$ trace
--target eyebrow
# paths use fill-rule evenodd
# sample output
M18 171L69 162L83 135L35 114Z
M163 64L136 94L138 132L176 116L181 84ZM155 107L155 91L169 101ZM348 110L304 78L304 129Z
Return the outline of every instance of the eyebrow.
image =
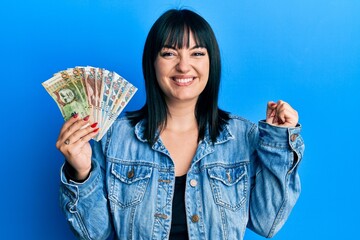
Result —
M189 49L191 50L199 48L205 48L206 50L206 47L198 45L195 45ZM165 45L161 48L167 48L176 50L177 48L173 46L169 45Z

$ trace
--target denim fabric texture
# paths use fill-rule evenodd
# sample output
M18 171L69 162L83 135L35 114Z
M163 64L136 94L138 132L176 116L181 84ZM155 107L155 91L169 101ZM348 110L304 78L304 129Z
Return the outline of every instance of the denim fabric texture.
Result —
M272 237L283 226L300 194L300 183L297 168L303 156L304 144L300 134L301 127L287 128L273 126L261 121L256 125L240 117L232 116L228 123L213 145L208 134L199 142L197 150L187 174L185 196L185 200L189 239L193 240L206 239L222 239L226 240L243 239L246 226L264 237ZM113 233L117 239L137 240L146 239L168 239L171 225L175 177L174 166L169 153L159 137L152 147L144 137L144 119L133 127L127 118L119 118L100 142L93 142L92 170L87 180L82 183L77 183L66 178L63 169L61 170L60 205L73 231L78 238L97 240L106 239Z

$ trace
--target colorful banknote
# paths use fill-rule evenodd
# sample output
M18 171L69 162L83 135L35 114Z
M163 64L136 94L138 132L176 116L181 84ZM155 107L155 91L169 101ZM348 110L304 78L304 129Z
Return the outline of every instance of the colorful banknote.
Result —
M58 72L53 77L42 83L42 84L57 104L65 121L69 119L73 114L78 113L81 118L89 115L91 122L97 122L100 129L94 140L99 141L104 135L134 95L138 89L125 79L116 73L105 69L86 66L88 67L77 67Z

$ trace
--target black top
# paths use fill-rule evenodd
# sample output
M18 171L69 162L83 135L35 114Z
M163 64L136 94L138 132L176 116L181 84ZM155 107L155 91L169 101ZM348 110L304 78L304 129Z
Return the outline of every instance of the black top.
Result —
M175 188L172 209L172 219L170 235L170 240L188 240L187 225L186 219L185 204L185 193L186 179L186 175L182 175L184 176L176 177L175 182Z

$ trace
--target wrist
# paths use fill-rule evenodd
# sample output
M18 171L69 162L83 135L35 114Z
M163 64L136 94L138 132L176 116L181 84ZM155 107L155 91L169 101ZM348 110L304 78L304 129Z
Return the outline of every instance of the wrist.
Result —
M74 175L75 179L72 179L77 182L82 182L86 180L89 176L91 171L91 164L90 167L87 169L83 171L76 171Z
M70 164L66 161L65 162L64 169L65 175L68 180L71 180L77 182L83 182L87 179L90 174L92 168L91 164L88 169L83 170L79 171L77 170Z

